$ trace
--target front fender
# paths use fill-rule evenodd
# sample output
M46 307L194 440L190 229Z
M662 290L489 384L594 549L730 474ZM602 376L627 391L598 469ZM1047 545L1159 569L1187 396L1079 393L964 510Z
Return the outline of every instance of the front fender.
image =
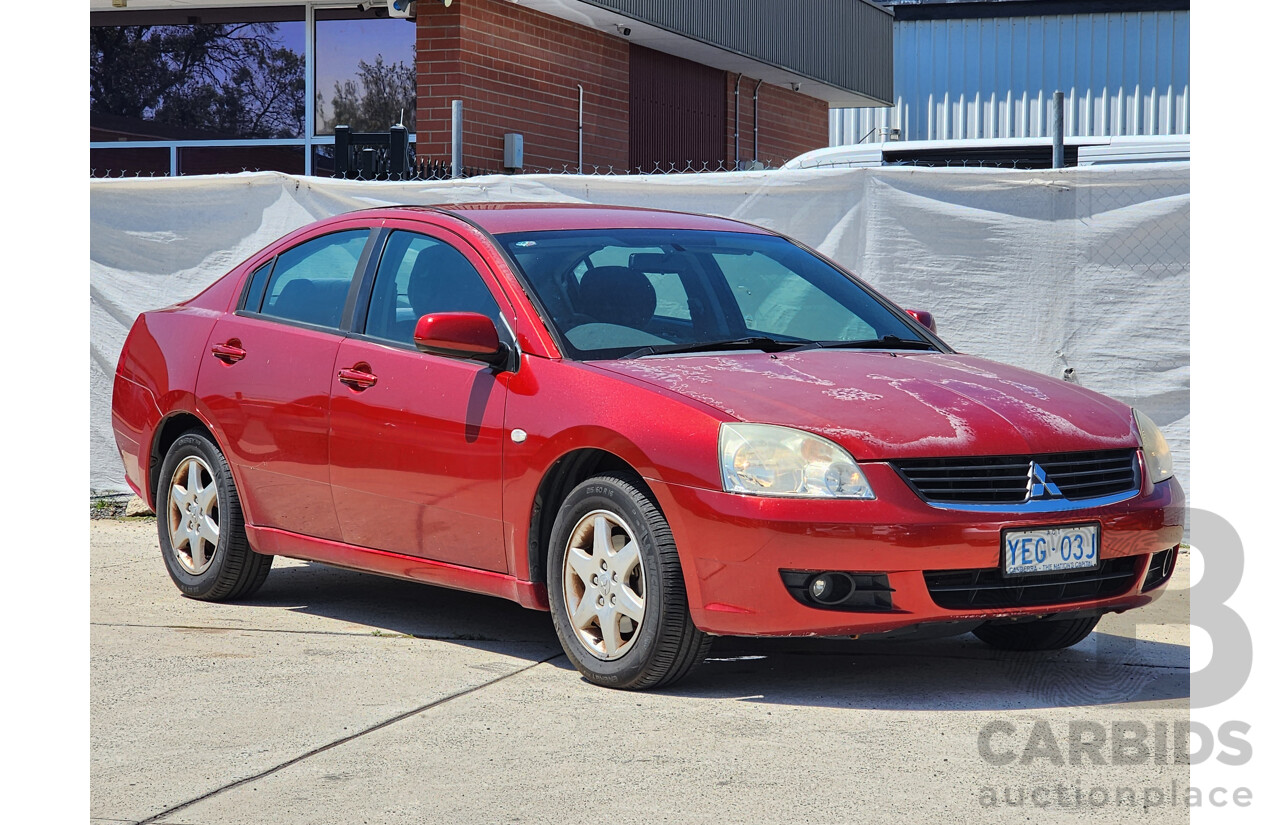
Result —
M578 363L527 357L521 372L508 375L508 396L505 429L509 437L504 445L503 517L507 535L508 568L520 580L533 581L529 554L534 508L540 485L559 460L577 450L597 450L614 455L650 483L662 512L670 514L676 503L665 493L665 484L720 489L717 444L719 425L728 416L704 405L627 378L593 370ZM676 519L669 518L678 547L681 540ZM526 433L522 441L510 437L518 429Z

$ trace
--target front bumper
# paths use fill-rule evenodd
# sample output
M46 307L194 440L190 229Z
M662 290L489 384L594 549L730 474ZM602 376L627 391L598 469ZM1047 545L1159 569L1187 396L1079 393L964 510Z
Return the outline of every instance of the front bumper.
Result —
M878 497L872 501L803 500L754 497L649 481L671 525L681 559L693 622L703 631L718 635L834 636L883 632L924 623L957 622L1078 612L1110 612L1130 609L1152 602L1164 585L1142 591L1152 554L1179 546L1183 535L1184 494L1175 478L1153 485L1145 478L1137 496L1105 507L1050 513L976 513L934 508L918 498L886 463L866 462L862 466ZM925 571L999 569L1002 528L1081 523L1094 520L1101 525L1101 560L1134 557L1132 580L1105 598L1074 599L1032 605L950 609L939 606L926 585ZM859 611L825 609L801 603L789 593L781 578L783 569L886 574L892 591L892 609Z

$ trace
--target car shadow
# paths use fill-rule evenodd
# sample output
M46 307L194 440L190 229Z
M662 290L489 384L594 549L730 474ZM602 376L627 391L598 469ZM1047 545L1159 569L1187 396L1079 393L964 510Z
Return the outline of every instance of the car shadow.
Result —
M718 640L705 664L669 692L690 696L735 696L745 701L791 705L814 705L887 710L998 711L1156 702L1186 702L1190 694L1189 647L1096 632L1075 647L1063 651L1015 653L994 650L970 635L928 640L868 640L735 638Z
M560 648L548 613L529 610L509 600L339 568L317 563L290 564L273 569L262 588L252 597L236 603L240 605L287 610L373 628L378 631L424 639L453 642L484 649L497 650L535 662Z
M1097 631L1073 649L1040 653L1010 653L993 650L970 635L922 640L857 640L813 638L717 638L706 662L678 684L659 692L669 696L728 699L769 704L899 710L1012 710L1151 702L1186 702L1190 693L1190 647ZM242 605L285 609L423 639L448 642L540 662L560 649L549 615L502 599L315 564L300 564L275 568L262 589ZM558 655L547 663L572 672L568 659Z

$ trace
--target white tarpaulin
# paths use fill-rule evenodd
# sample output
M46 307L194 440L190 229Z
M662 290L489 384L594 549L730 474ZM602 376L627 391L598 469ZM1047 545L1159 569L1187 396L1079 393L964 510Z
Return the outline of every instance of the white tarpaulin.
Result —
M376 205L496 201L562 201L647 206L728 216L774 229L812 246L857 273L900 305L933 311L943 338L956 349L1060 377L1070 369L1071 380L1137 406L1160 423L1174 450L1177 474L1189 490L1189 219L1189 163L1172 163L1030 171L898 167L645 176L521 175L422 183L354 182L266 173L184 178L101 180L91 182L91 491L112 492L127 489L110 426L111 377L128 328L138 313L188 298L268 242L317 218Z

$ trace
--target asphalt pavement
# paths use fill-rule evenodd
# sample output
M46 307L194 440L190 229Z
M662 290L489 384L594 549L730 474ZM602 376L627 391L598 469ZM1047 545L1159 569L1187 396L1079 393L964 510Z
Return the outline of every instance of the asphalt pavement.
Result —
M166 577L152 519L91 521L91 813L93 823L399 823L1076 822L1187 822L1188 756L1177 746L1190 714L1189 558L1183 554L1168 593L1151 607L1104 619L1097 632L1075 648L1045 655L994 652L971 636L922 641L719 639L703 667L671 689L647 693L614 692L585 683L561 653L548 615L497 599L279 558L262 591L246 602L213 605L183 598Z

